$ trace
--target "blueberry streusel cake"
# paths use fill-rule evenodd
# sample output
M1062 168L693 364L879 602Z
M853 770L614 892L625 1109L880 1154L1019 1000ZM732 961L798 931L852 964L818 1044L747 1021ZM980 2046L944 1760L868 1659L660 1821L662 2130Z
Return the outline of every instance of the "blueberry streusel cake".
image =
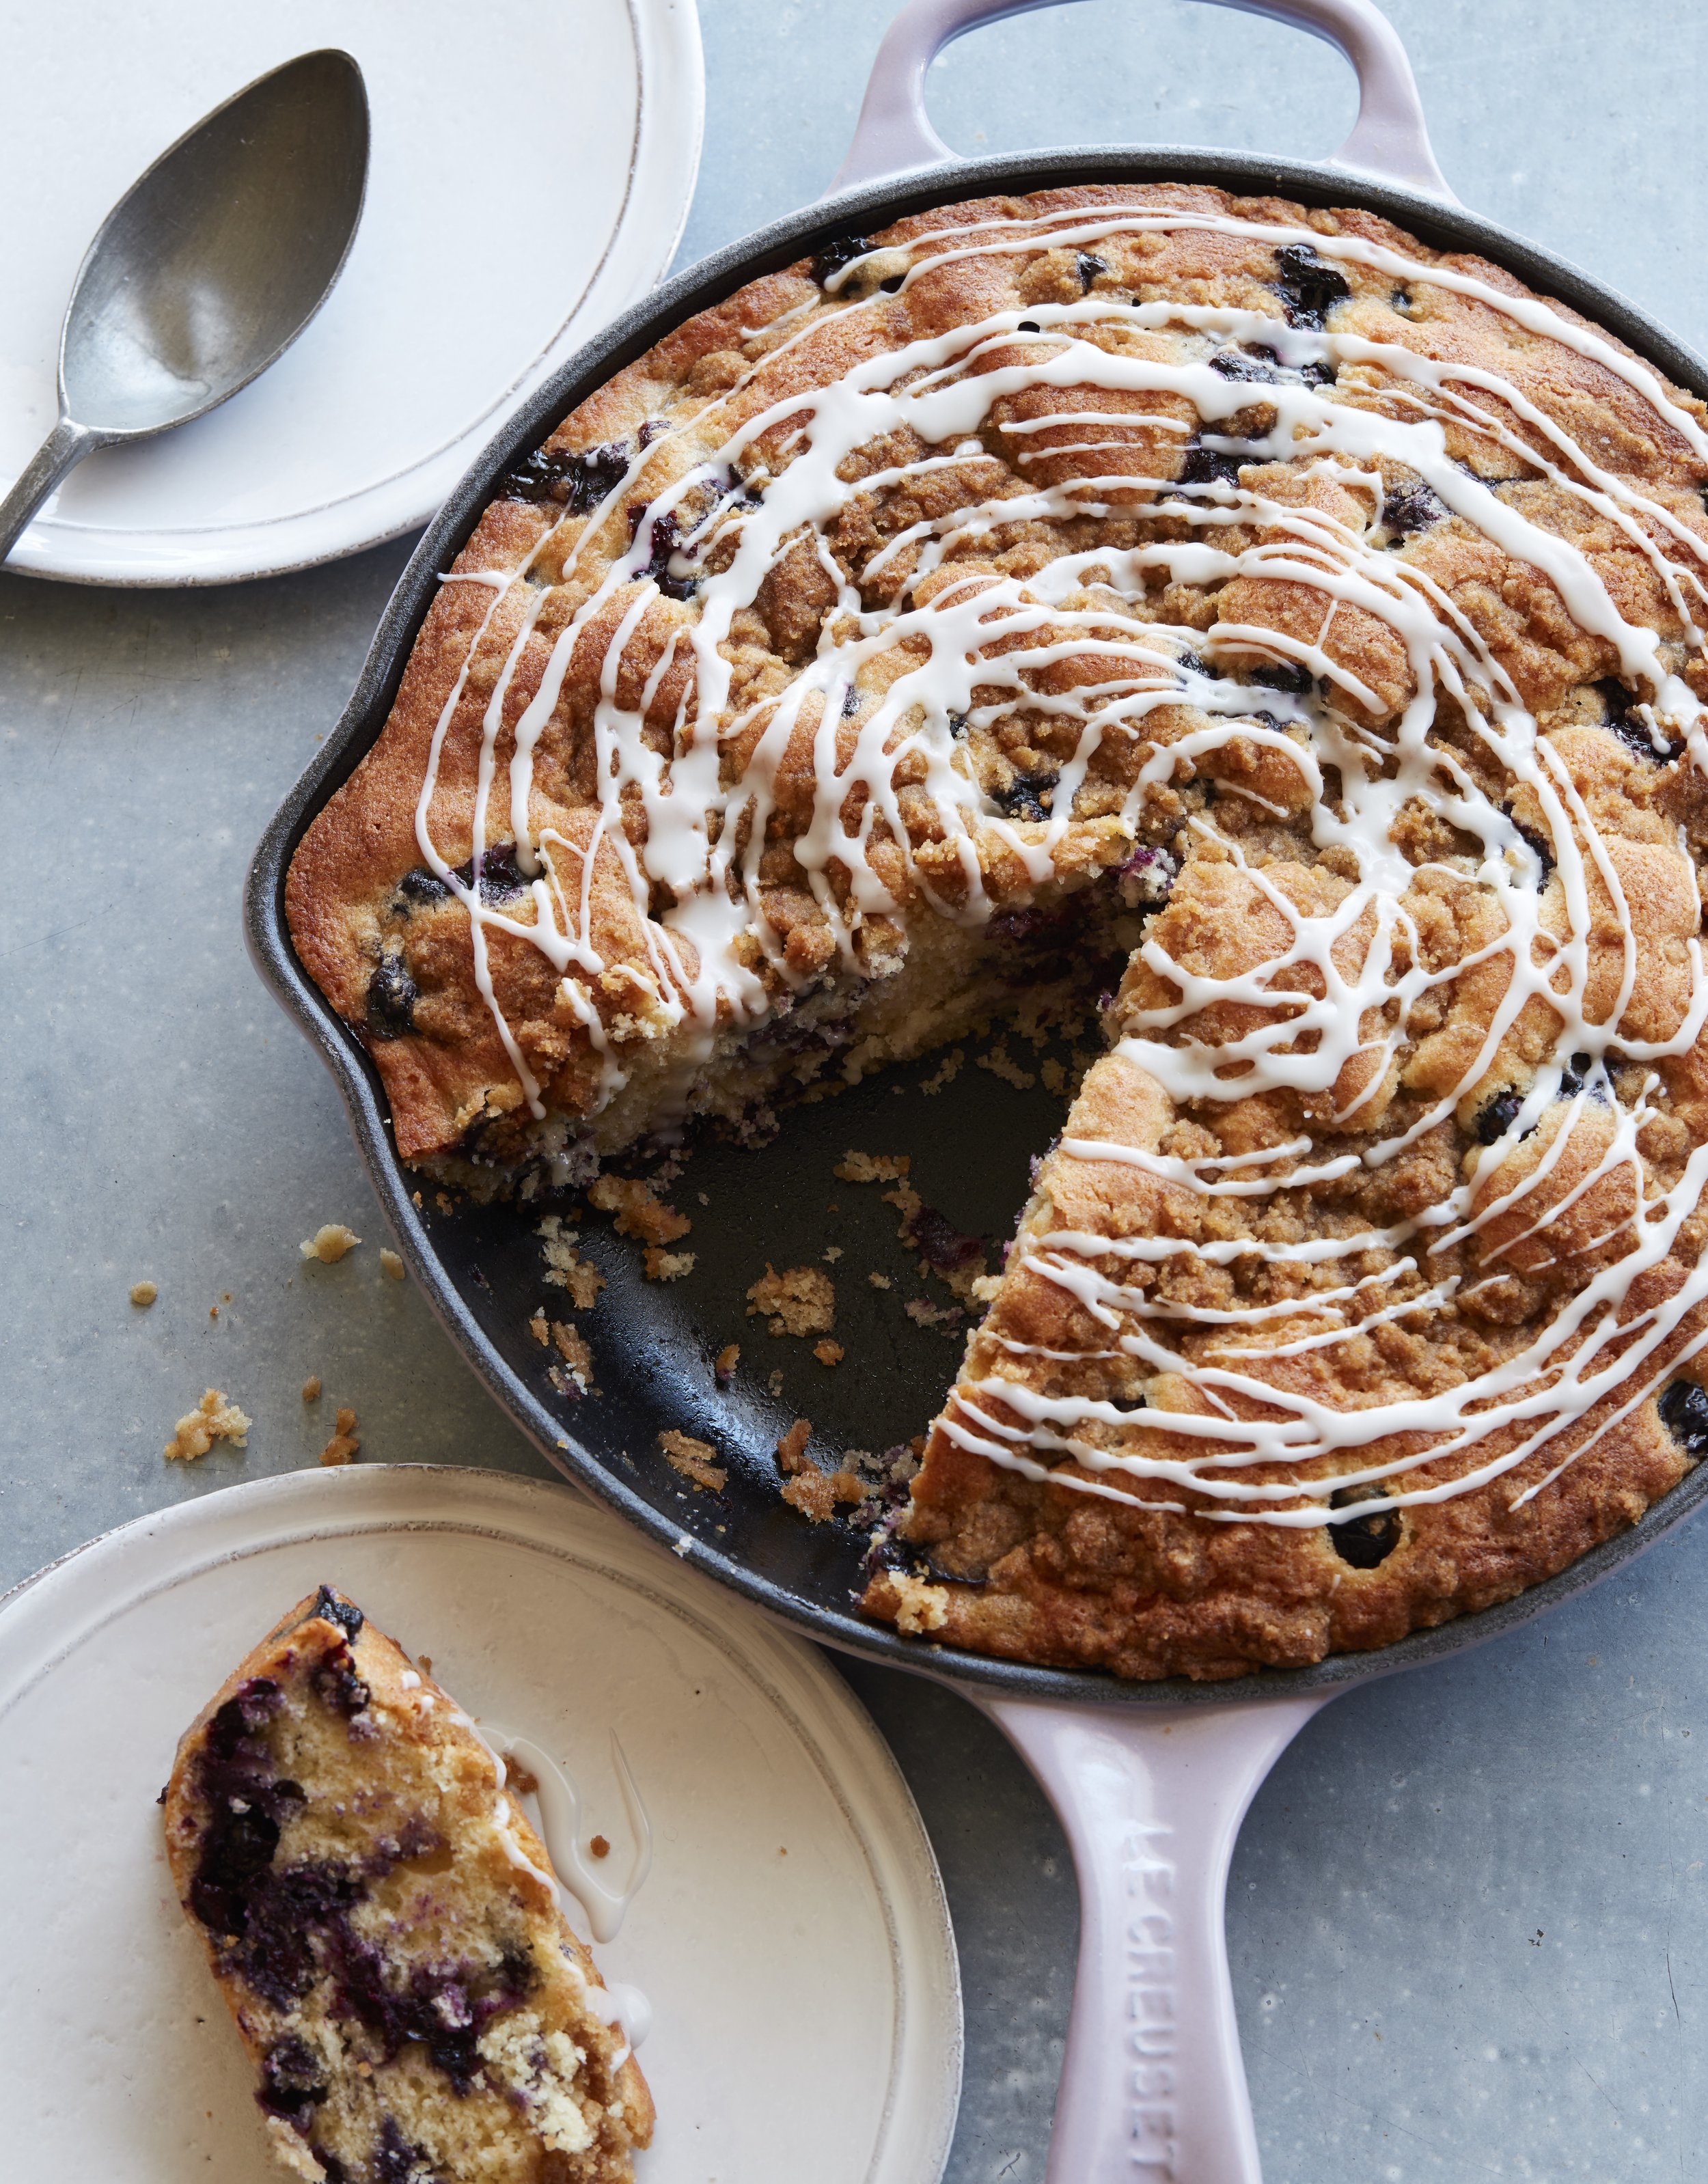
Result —
M632 2150L650 2142L652 2103L591 1958L559 1913L545 1847L504 1791L504 1772L456 1704L345 1597L326 1587L304 1602L241 1663L182 1740L164 1803L172 1877L260 2075L258 2098L276 2155L297 2176L341 2184L633 2184Z
M376 1058L405 1157L451 1172L585 1178L599 1159L694 1115L739 1119L818 1076L854 1076L1006 1011L1079 1006L1107 983L1106 1041L1043 1167L904 1510L875 1548L867 1607L910 1630L1028 1660L1217 1678L1373 1645L1516 1593L1639 1517L1708 1448L1702 1186L1708 1177L1708 989L1699 933L1708 827L1708 413L1610 336L1483 260L1431 250L1375 215L1158 184L951 204L757 281L617 374L502 483L428 616L384 733L299 850L288 904L301 957Z

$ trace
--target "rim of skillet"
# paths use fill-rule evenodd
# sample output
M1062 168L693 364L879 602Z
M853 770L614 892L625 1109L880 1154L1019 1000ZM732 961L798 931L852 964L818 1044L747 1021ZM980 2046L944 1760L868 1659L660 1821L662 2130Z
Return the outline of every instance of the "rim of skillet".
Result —
M499 1404L557 1470L652 1536L815 1641L889 1666L977 1687L991 1696L1092 1705L1213 1705L1320 1695L1478 1646L1580 1593L1632 1559L1691 1514L1708 1491L1708 1461L1700 1464L1632 1526L1512 1599L1368 1652L1336 1654L1304 1669L1262 1669L1224 1681L1121 1681L1102 1672L1032 1667L918 1639L807 1601L695 1536L605 1468L511 1370L483 1331L434 1248L389 1135L389 1110L366 1051L310 980L294 952L284 913L283 883L306 828L377 739L439 578L473 531L499 478L584 398L668 332L755 277L787 265L835 235L983 194L1097 182L1174 181L1225 186L1244 195L1281 194L1315 208L1354 204L1391 217L1428 245L1475 251L1615 333L1677 383L1708 399L1708 364L1633 303L1566 260L1465 209L1347 167L1189 148L1110 146L1003 154L934 164L856 186L772 222L671 277L589 342L505 421L427 528L388 602L349 705L265 829L243 891L245 936L258 972L332 1072L366 1166L412 1270L448 1334Z

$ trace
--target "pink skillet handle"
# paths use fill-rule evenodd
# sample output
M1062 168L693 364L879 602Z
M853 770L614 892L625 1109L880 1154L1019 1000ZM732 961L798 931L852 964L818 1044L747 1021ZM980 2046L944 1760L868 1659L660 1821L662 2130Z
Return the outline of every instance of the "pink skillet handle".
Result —
M1047 2184L1262 2184L1228 1969L1224 1917L1225 1886L1234 1840L1254 1793L1282 1751L1325 1701L1314 1696L1214 1706L1150 1708L1053 1706L1019 1701L980 1700L1036 1774L1060 1817L1074 1858L1082 1903L1080 1956L1047 2170Z
M1398 33L1370 0L1209 0L1292 25L1337 46L1354 68L1361 97L1354 131L1331 162L1456 203L1436 164L1409 58ZM1057 3L1061 0L909 0L886 32L876 58L850 150L829 192L955 156L929 123L924 100L925 74L936 54L955 38L987 22Z

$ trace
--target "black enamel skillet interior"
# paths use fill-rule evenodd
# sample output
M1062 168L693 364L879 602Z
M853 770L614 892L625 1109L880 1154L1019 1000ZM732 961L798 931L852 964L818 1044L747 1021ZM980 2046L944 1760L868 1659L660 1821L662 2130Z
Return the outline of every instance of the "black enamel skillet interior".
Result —
M1383 1649L1229 1684L1121 1685L1104 1676L1006 1663L903 1637L857 1614L864 1537L843 1524L810 1525L779 1502L773 1448L792 1419L812 1418L815 1448L880 1450L922 1431L954 1373L959 1335L907 1318L903 1299L946 1300L919 1282L878 1188L838 1183L832 1170L846 1148L911 1156L913 1184L959 1228L1003 1241L1028 1190L1028 1162L1060 1129L1062 1101L975 1065L973 1050L952 1084L927 1095L935 1057L783 1115L776 1136L759 1150L712 1140L696 1145L670 1196L693 1220L694 1272L678 1282L647 1283L637 1245L569 1202L479 1206L441 1198L396 1156L382 1089L362 1047L314 987L293 950L282 906L285 874L304 831L377 739L436 589L505 472L587 395L672 328L749 281L846 237L947 201L1090 181L1192 181L1323 206L1364 204L1437 247L1478 253L1618 335L1676 382L1708 397L1708 367L1633 304L1568 264L1438 195L1343 167L1171 148L1093 148L936 164L847 187L684 270L605 331L511 417L424 534L388 605L349 705L264 835L246 888L246 933L259 972L333 1072L366 1163L409 1265L452 1339L505 1412L563 1473L678 1553L819 1642L948 1680L998 1717L1042 1775L1074 1839L1087 1920L1051 2176L1061 2184L1173 2173L1192 2184L1256 2180L1256 2160L1221 1960L1220 1886L1237 1821L1267 1766L1314 1708L1348 1683L1443 1658L1527 1621L1605 1576L1694 1511L1708 1487L1705 1464L1640 1523L1514 1601ZM1171 2025L1150 2048L1114 2030L1121 1967L1092 1943L1101 1905L1119 1925L1152 1868L1129 1858L1134 1826L1174 1832L1172 1897L1143 1913L1175 1935ZM935 146L917 103L924 59L958 30L1015 8L997 0L914 0L885 42L857 144L881 161ZM538 1220L553 1209L566 1213L608 1284L596 1310L577 1319L592 1350L597 1396L572 1403L553 1386L528 1318L562 1292L546 1288ZM1405 105L1422 153L1401 171L1434 176L1403 53L1359 49L1353 35L1393 36L1367 0L1280 0L1256 7L1334 39L1358 61L1366 119L1383 98ZM806 1342L770 1338L744 1300L764 1266L819 1262L832 1246L842 1366L818 1365ZM716 1444L729 1479L717 1496L693 1490L657 1454L657 1434L673 1427ZM1121 2147L1147 2129L1173 2148L1174 2169L1122 2167ZM743 1354L732 1385L717 1385L712 1360L732 1340ZM1099 2025L1122 2049L1122 2090L1114 2091L1114 2059L1090 2053ZM1188 1933L1210 1962L1185 1965Z

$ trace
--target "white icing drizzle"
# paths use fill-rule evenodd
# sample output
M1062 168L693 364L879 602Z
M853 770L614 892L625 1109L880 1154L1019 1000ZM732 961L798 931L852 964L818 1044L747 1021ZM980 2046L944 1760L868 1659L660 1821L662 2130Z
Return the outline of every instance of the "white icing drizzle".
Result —
M654 1849L650 1819L615 1730L611 1736L612 1757L635 1847L627 1880L622 1889L612 1889L599 1876L582 1847L579 1794L559 1762L535 1741L488 1721L481 1725L468 1724L494 1762L500 1791L506 1782L505 1751L536 1777L541 1833L559 1879L555 1893L567 1892L582 1907L594 1940L606 1944L616 1939L629 1904L650 1875ZM526 1863L517 1850L515 1862Z
M1309 915L1225 833L1220 849L1293 937L1283 952L1233 978L1199 977L1147 936L1141 956L1178 1000L1125 1012L1119 1051L1181 1105L1291 1088L1354 1129L1438 989L1487 964L1505 982L1456 1084L1393 1135L1338 1155L1303 1139L1261 1151L1190 1160L1139 1145L1069 1139L1069 1157L1125 1163L1220 1212L1398 1160L1480 1084L1527 1003L1554 1011L1555 1045L1504 1130L1439 1202L1393 1226L1272 1243L1250 1221L1219 1237L1034 1234L1019 1246L1026 1268L1078 1300L1114 1356L1185 1381L1201 1408L1144 1410L1140 1448L1086 1439L1087 1428L1131 1429L1129 1408L1041 1393L1007 1374L962 1386L943 1423L960 1445L1038 1479L1072 1457L1076 1488L1177 1509L1185 1488L1214 1520L1321 1524L1331 1488L1376 1488L1359 1513L1461 1494L1509 1473L1605 1402L1548 1477L1601 1437L1701 1345L1686 1322L1708 1295L1708 1268L1632 1289L1667 1259L1708 1178L1708 1145L1647 1201L1638 1145L1660 1078L1622 1106L1609 1069L1686 1054L1708 1020L1701 940L1683 934L1689 997L1671 1035L1648 1040L1621 1031L1640 972L1621 870L1567 771L1488 644L1423 566L1385 547L1383 462L1415 473L1444 509L1549 581L1576 627L1606 645L1660 758L1708 772L1704 710L1649 628L1628 620L1588 554L1448 459L1446 427L1471 431L1617 534L1701 652L1708 624L1708 546L1672 510L1610 471L1517 386L1487 367L1228 305L1134 300L1104 292L991 315L865 358L829 384L782 396L678 476L668 429L640 447L579 534L566 515L521 569L467 572L493 593L435 730L416 819L422 859L470 911L477 980L534 1116L543 1092L494 995L487 936L519 937L548 957L615 1093L625 1072L592 990L608 969L590 940L590 875L602 844L627 877L648 959L627 972L646 1006L702 1056L719 1025L757 1022L774 1005L738 949L755 939L779 979L801 988L761 903L760 863L784 748L817 712L813 815L792 846L848 971L862 968L867 922L901 913L869 855L878 820L940 913L975 925L991 913L982 876L996 844L1047 882L1097 749L1114 738L1148 749L1119 818L1135 838L1145 800L1237 738L1300 776L1315 845L1357 875L1331 911ZM1524 1345L1449 1390L1347 1409L1265 1377L1264 1369L1469 1297L1440 1254L1501 1223L1484 1282L1593 1191L1616 1208L1604 1245L1625 1240ZM1708 461L1708 435L1647 366L1549 304L1368 240L1188 209L1074 210L947 228L878 256L904 287L955 260L1192 230L1259 240L1461 297L1610 373L1649 415L1649 428ZM836 593L815 656L759 707L732 702L731 628L783 555L804 538ZM1187 486L1121 471L1025 484L1037 460L1135 448L1113 426L1219 452L1346 489L1370 515L1365 526L1236 481ZM609 623L591 728L599 809L585 847L535 820L534 758L579 643ZM977 784L956 725L987 725L1015 703L1078 725L1047 819L1005 818ZM472 885L454 874L431 833L438 773L475 655L503 611L516 623L481 720ZM979 461L994 429L1015 452L991 488L894 536L851 585L828 542L851 502ZM1136 610L1153 571L1187 584L1254 577L1311 588L1326 604L1314 642L1259 624L1176 627ZM543 554L575 574L583 543L619 508L639 510L634 541L559 630L498 780L505 697L549 593L528 574ZM1030 579L957 571L956 555L998 528L1129 513L1136 493L1172 535L1061 556ZM1149 1296L1147 1271L1187 1259L1213 1268L1256 1260L1347 1271L1300 1298L1228 1310ZM1545 924L1538 848L1433 729L1438 689L1454 703L1510 794L1527 788L1542 813L1563 902L1563 930ZM1488 945L1432 971L1418 931L1416 888L1427 875L1496 899L1502 927ZM1414 693L1390 727L1360 721L1382 704L1326 646L1342 610L1375 617L1404 654ZM697 614L677 626L638 703L624 703L620 669L664 579L696 585ZM1405 807L1420 805L1482 846L1480 869L1411 864L1393 833ZM574 1792L537 1747L518 1745L572 1824L558 1861L599 1933L614 1898L580 1864ZM481 899L478 872L499 800L530 890L531 922ZM915 860L898 790L903 768L965 883L952 901ZM992 421L996 404L1039 389L1094 388L1142 405ZM1604 897L1625 942L1616 991L1590 1001L1591 940ZM1309 697L1253 688L1217 668L1258 654L1316 678ZM691 670L669 755L642 731L646 709L675 664ZM1308 366L1380 372L1385 407L1356 408L1313 384ZM1522 1204L1591 1132L1606 1141L1565 1200ZM847 482L855 451L914 434L925 454ZM734 393L832 321L802 307ZM1313 1481L1295 1468L1380 1440L1404 1451ZM1211 354L1261 345L1290 377L1224 376ZM1152 744L1147 716L1184 699L1210 725ZM1231 1002L1257 1011L1239 1037L1197 1039L1194 1020ZM1112 679L1054 688L1052 666L1098 656ZM755 727L758 743L734 788L720 779L725 746ZM1544 1122L1555 1134L1518 1181L1494 1179ZM1218 430L1257 404L1275 421L1256 442ZM1184 1340L1217 1327L1244 1338L1186 1354ZM1058 1354L1004 1339L1019 1371ZM773 473L758 450L784 426L789 459ZM1086 437L1035 450L1030 437L1068 425ZM625 795L645 812L644 846L624 827ZM1099 346L1096 332L1169 337L1125 348ZM689 421L701 448L715 427L715 403ZM1282 817L1255 789L1222 784Z

